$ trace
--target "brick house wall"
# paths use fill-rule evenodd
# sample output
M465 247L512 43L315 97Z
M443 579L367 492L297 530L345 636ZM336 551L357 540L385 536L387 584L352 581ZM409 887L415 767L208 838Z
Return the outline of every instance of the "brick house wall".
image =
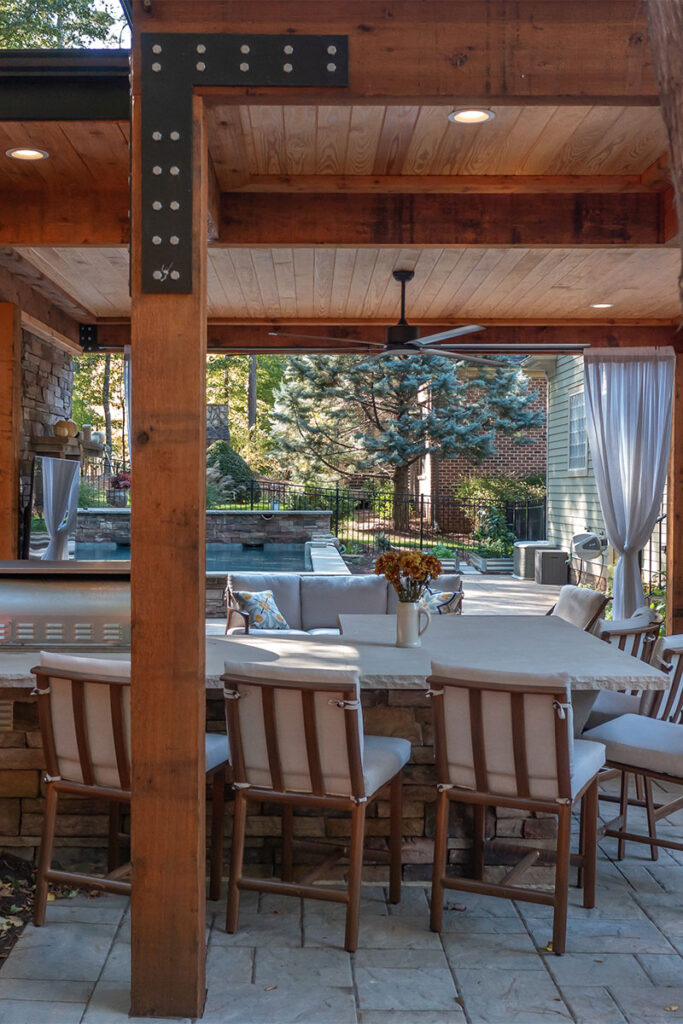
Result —
M529 430L526 436L531 443L521 444L512 437L501 434L497 435L495 442L496 453L478 464L464 458L446 459L434 459L431 477L431 493L446 491L464 478L483 475L526 476L541 474L545 475L547 460L547 428L545 422L538 427ZM531 408L546 412L547 404L547 380L537 379L532 382L538 396Z

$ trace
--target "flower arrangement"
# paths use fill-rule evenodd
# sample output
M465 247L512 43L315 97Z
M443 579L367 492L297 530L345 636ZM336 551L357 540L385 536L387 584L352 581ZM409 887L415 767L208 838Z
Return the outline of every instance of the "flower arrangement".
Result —
M431 582L441 574L441 562L433 555L417 551L403 552L388 551L379 556L375 563L375 574L384 575L393 586L400 602L418 602Z
M109 485L111 489L120 490L128 490L131 486L131 480L130 473L126 472L120 472L112 477Z

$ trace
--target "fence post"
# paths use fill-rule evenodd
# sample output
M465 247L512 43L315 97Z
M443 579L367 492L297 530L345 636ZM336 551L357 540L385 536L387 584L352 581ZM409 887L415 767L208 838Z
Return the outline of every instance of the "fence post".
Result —
M424 523L424 495L422 492L420 495L420 542L419 544L421 552L423 549Z
M254 506L254 479L252 476L250 479L250 507L253 512Z

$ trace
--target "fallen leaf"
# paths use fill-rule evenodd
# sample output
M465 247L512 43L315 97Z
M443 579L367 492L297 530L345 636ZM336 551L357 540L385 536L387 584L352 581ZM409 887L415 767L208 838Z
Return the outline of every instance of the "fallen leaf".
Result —
M551 952L553 948L552 941L549 941L545 946L541 947L540 951L544 951Z
M464 1002L461 997L454 997L454 1001L464 1008Z
M277 989L277 986L273 985L274 986L269 986L264 989L268 992Z
M50 892L49 892L47 896L47 900L48 902L52 902L56 900L56 897L54 893Z
M665 1007L664 1006L664 1010L668 1012L672 1012L678 1010L679 1006L675 1004L672 1004Z

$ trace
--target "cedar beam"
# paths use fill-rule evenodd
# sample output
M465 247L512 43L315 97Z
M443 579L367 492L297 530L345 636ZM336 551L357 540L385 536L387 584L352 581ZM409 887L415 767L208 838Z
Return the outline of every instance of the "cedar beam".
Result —
M18 559L19 487L20 440L22 419L21 316L19 308L11 303L3 301L0 305L0 560Z
M287 325L251 324L208 324L207 342L210 352L253 353L300 353L317 351L330 353L353 352L367 352L367 347L357 343L356 339L378 342L385 341L385 327L375 321L351 325L333 325L315 323ZM671 324L581 325L543 325L523 324L491 324L482 334L468 338L490 346L493 353L497 344L518 344L521 354L528 344L569 345L581 343L595 347L670 345L674 328ZM98 345L101 349L116 351L130 343L130 325L118 322L110 323L98 323ZM278 326L283 332L314 336L318 340L307 342L305 338L277 337ZM423 333L428 333L430 327L425 327Z
M136 0L133 7L134 23L148 31L209 32L249 32L276 33L348 34L351 64L348 98L413 97L410 102L481 102L514 95L525 102L537 98L550 99L550 104L573 102L590 103L597 97L627 102L659 102L650 61L645 11L638 0L573 0L569 3L528 0L429 0L346 0L342 3L280 0L225 0L221 3L200 4L190 0L147 4ZM589 39L599 39L599 45L586 45ZM252 96L268 90L253 89Z
M90 316L79 316L80 311L74 307L73 311L78 320L58 307L63 302L68 301L64 295L29 264L12 254L6 266L3 266L5 254L0 253L0 301L14 303L20 307L25 317L31 317L46 328L52 328L57 336L69 341L75 346L79 343L79 321L93 318Z
M400 194L438 193L487 195L498 194L595 194L661 192L668 188L668 182L658 177L629 174L599 175L485 175L439 174L381 175L326 174L286 174L264 175L258 174L250 177L241 184L232 184L226 191L249 193L315 193L320 194L363 193Z
M194 179L193 294L143 294L141 287L141 240L139 232L132 239L132 372L133 450L137 487L131 525L132 649L131 723L132 769L132 934L131 1016L200 1018L205 998L205 780L204 757L205 708L204 587L205 563L205 427L207 170L206 136L202 100L194 98ZM133 69L133 223L141 224L141 129L139 83L139 48Z
M307 245L393 246L416 245L458 248L476 246L571 246L600 245L647 246L661 243L658 194L559 195L366 195L264 194L232 193L222 195L220 246L282 246Z

